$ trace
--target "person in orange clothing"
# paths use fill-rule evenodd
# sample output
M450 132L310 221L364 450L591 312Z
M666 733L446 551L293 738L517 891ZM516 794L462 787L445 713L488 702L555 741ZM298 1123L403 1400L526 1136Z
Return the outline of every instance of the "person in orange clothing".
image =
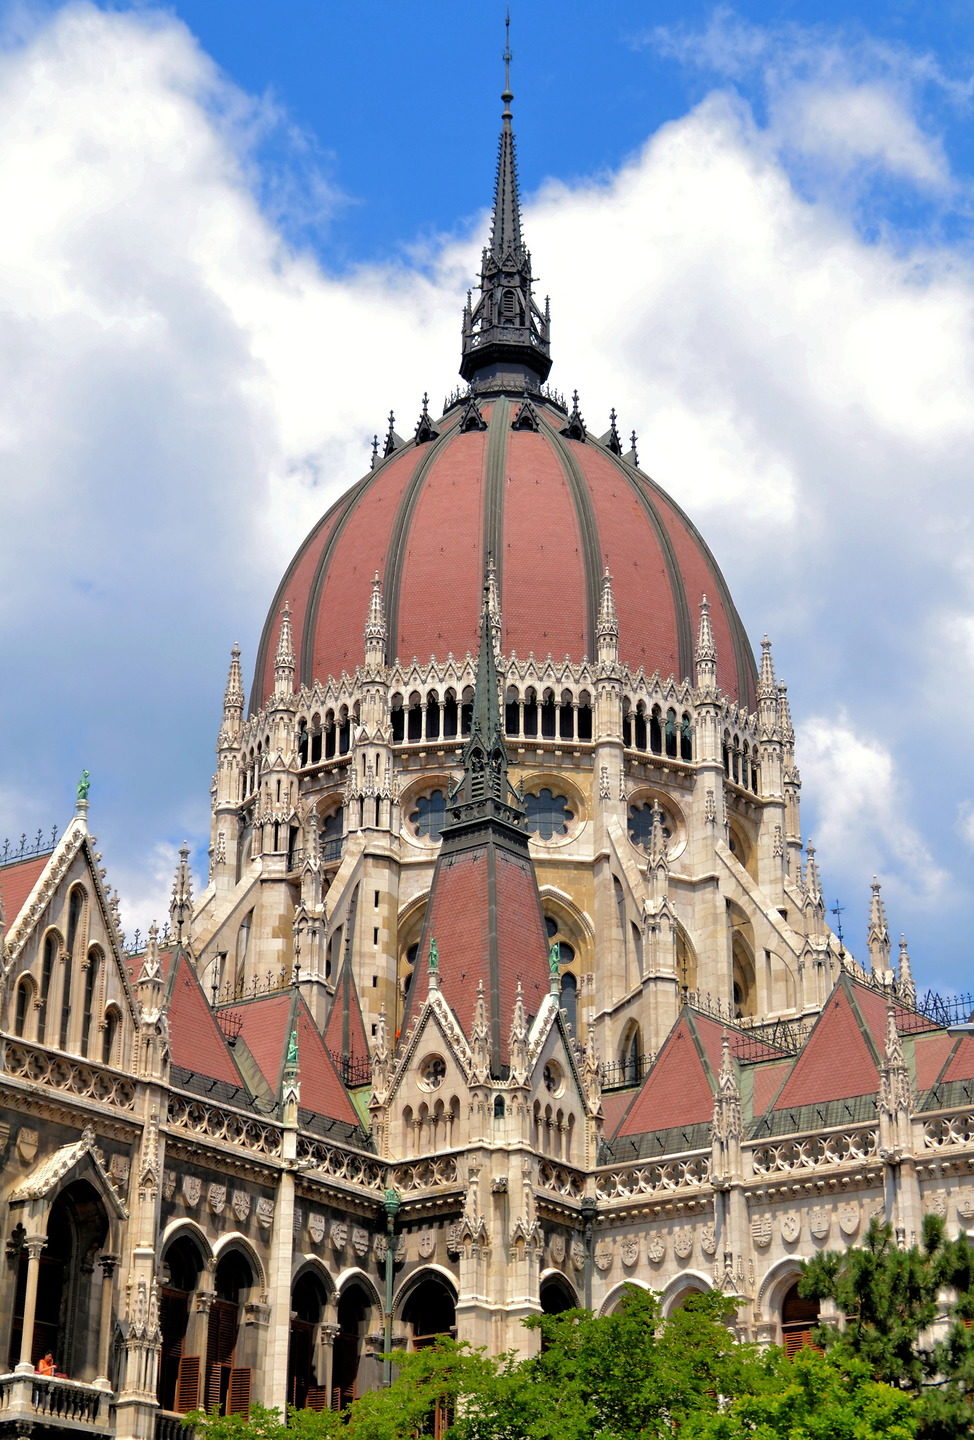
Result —
M52 1352L48 1351L39 1361L36 1368L38 1374L44 1376L54 1376L56 1372L56 1367Z

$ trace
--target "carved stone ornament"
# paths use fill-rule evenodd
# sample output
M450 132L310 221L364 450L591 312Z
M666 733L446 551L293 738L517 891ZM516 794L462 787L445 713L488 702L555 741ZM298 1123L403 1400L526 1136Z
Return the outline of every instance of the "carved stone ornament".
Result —
M181 1185L181 1193L188 1208L195 1208L199 1203L202 1191L202 1183L200 1177L184 1174Z
M115 1153L109 1159L108 1172L116 1184L127 1185L130 1174L130 1159L126 1155Z
M233 1190L231 1198L231 1208L238 1223L244 1224L249 1217L251 1209L251 1196L244 1190Z
M773 1224L770 1212L751 1219L751 1233L754 1244L763 1249L770 1245L773 1231Z
M172 1200L175 1190L177 1176L174 1170L164 1170L162 1190L163 1199L168 1202Z
M656 1236L648 1242L646 1250L648 1260L652 1263L658 1265L662 1263L666 1255L666 1248L664 1240L660 1236Z
M401 1263L405 1260L407 1247L406 1238L405 1234L401 1234L397 1237L394 1255L394 1259L396 1263Z
M801 1230L801 1214L797 1211L789 1211L781 1216L780 1227L782 1239L787 1243L794 1243L799 1237Z
M946 1218L947 1210L947 1196L945 1190L936 1190L926 1194L923 1198L924 1209L928 1213L936 1215L941 1218Z
M611 1240L603 1239L596 1243L594 1254L595 1264L599 1271L605 1272L611 1267L614 1256L614 1248Z
M256 1202L256 1217L258 1224L265 1229L269 1229L273 1223L275 1206L273 1200L268 1197L259 1197Z
M637 1262L639 1258L640 1249L638 1237L630 1236L624 1239L621 1246L621 1256L623 1264L628 1267L634 1266Z
M427 1259L432 1256L435 1250L436 1240L435 1232L431 1229L427 1229L420 1234L418 1247L420 1256L425 1259Z
M16 1147L17 1155L23 1163L31 1163L37 1154L39 1135L37 1130L22 1126L18 1131L16 1141Z
M583 1242L577 1239L573 1239L570 1244L569 1251L570 1260L574 1271L580 1271L584 1268L585 1262L585 1247Z
M838 1207L837 1217L840 1229L845 1236L852 1236L857 1232L860 1222L860 1207L858 1201L843 1202Z
M376 1261L380 1263L384 1262L386 1258L388 1250L388 1240L387 1235L383 1232L379 1232L374 1236L373 1243L373 1256Z
M346 1222L342 1221L333 1221L330 1228L330 1242L333 1249L340 1251L344 1249L348 1239L348 1226Z
M956 1201L958 1213L962 1219L969 1220L974 1214L974 1191L969 1187L964 1187L956 1193Z
M212 1214L219 1215L223 1213L226 1203L226 1185L214 1182L208 1187L207 1200L208 1207Z
M678 1258L685 1260L690 1256L693 1246L693 1232L689 1226L676 1227L673 1235L674 1251Z
M369 1234L367 1230L362 1227L353 1227L351 1234L352 1247L356 1254L361 1258L367 1254L369 1247Z
M814 1239L821 1241L828 1236L831 1224L831 1212L826 1206L817 1206L812 1208L809 1218L809 1229Z
M313 1244L320 1245L324 1237L326 1226L325 1217L321 1213L315 1212L309 1212L307 1222L308 1234Z
M566 1249L566 1240L563 1234L556 1232L550 1236L549 1247L551 1258L555 1264L561 1265L565 1259Z
M711 1257L716 1253L717 1244L716 1229L715 1224L711 1222L703 1227L700 1237L701 1248L706 1256Z

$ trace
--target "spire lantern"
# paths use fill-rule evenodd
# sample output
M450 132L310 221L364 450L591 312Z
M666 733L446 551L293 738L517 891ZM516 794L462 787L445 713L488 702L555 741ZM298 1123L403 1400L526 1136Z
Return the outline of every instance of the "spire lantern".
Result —
M510 75L511 52L507 42L504 54L505 84L492 217L489 245L483 251L479 300L464 307L460 375L480 391L538 391L551 370L548 312L537 307L532 290L531 256L522 239L515 141L512 126Z
M285 602L281 618L279 637L274 669L275 685L275 697L283 699L293 693L295 666L292 638L291 615L289 602Z
M698 637L695 657L696 683L698 690L715 693L717 684L717 653L710 616L710 607L705 593L701 598Z
M872 972L888 972L890 959L890 940L884 903L881 897L880 881L874 876L871 885L871 895L867 941Z

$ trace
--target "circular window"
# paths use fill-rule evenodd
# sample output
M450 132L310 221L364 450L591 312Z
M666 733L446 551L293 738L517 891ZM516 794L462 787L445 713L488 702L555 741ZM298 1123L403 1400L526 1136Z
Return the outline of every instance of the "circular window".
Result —
M439 842L446 820L446 793L442 788L438 788L418 797L414 809L408 814L408 821L415 835L420 838Z
M420 1071L420 1082L424 1089L435 1090L440 1086L446 1074L446 1063L441 1057L434 1055L428 1057L422 1064Z
M575 816L564 794L554 794L549 787L543 787L536 792L528 792L524 798L527 832L544 841L567 834L569 827Z
M564 1083L561 1068L553 1059L545 1065L543 1071L543 1079L546 1090L554 1096L560 1095L564 1087Z

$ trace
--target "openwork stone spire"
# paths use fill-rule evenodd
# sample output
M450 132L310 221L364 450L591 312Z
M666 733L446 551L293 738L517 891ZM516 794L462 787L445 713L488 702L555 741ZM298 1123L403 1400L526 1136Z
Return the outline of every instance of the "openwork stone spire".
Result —
M380 666L384 663L387 632L381 581L377 570L373 579L368 612L364 633L366 662L367 666Z
M508 760L501 722L498 679L494 644L489 581L485 581L477 675L470 735L463 753L463 776L451 798L455 818L461 818L464 807L473 806L480 812L484 807L499 808L500 818L517 823L520 814L510 806L511 791L508 779Z
M474 306L469 299L463 314L461 375L481 390L538 390L550 372L549 323L547 303L543 314L535 303L532 291L531 257L522 239L515 142L512 126L510 75L510 43L505 46L505 87L501 96L503 105L490 240L483 253L479 298Z
M275 678L275 696L282 697L290 695L293 691L295 668L295 661L293 647L290 605L287 601L283 608L274 670Z
M699 689L711 692L716 689L716 674L717 654L710 617L710 608L706 595L702 595L700 606L700 615L698 637L695 657L696 683Z
M916 989L912 974L911 963L905 935L901 934L899 944L899 960L897 986L900 996L907 1004L916 1005Z
M874 875L871 887L871 895L867 941L872 972L885 972L889 970L890 954L890 941L884 904L882 900L879 880Z
M177 943L182 944L188 937L193 905L192 898L192 877L189 865L190 848L185 841L179 852L179 860L174 878L170 908L170 929Z

